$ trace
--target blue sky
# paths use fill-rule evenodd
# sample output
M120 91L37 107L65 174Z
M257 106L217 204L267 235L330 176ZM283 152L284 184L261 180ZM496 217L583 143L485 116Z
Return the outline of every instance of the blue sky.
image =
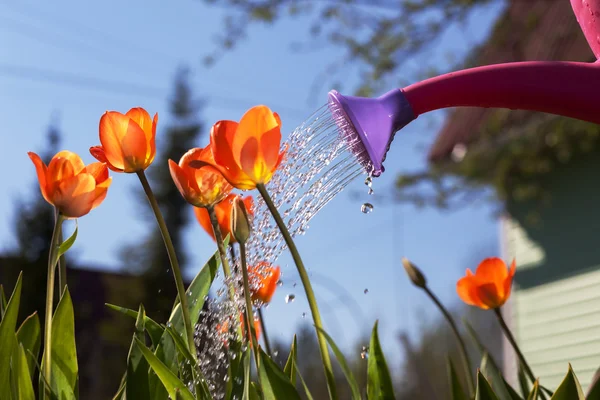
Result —
M78 152L86 163L93 162L87 148L98 143L98 120L105 110L125 111L138 105L159 114L159 137L169 122L168 101L176 68L183 63L192 69L195 93L207 103L201 115L207 126L220 119L239 119L247 108L262 102L281 114L284 132L290 132L326 100L327 86L319 87L316 101L308 101L314 80L324 67L341 56L343 50L326 45L309 52L293 52L289 44L307 37L308 21L284 19L273 26L254 26L241 44L209 69L203 66L200 59L214 48L214 36L220 32L222 9L213 9L196 0L168 3L155 0L77 2L72 0L41 3L0 1L0 164L4 189L0 194L0 242L4 250L14 243L11 232L14 201L22 196L30 196L35 173L26 151L40 151L52 113L57 113L63 135L62 148ZM360 335L368 332L376 319L380 319L380 332L385 350L399 352L396 332L405 329L412 331L438 313L407 281L399 260L404 255L415 261L429 277L431 286L447 304L456 302L454 284L481 249L496 249L498 227L489 205L450 213L379 201L377 196L390 191L397 173L424 167L426 150L436 134L444 113L436 112L420 118L398 133L386 162L386 174L374 181L375 196L368 196L361 178L354 182L313 219L309 232L297 241L311 274L327 329L344 347L352 346ZM71 252L82 263L115 270L121 265L117 253L123 243L145 234L148 225L141 222L142 213L132 195L137 181L133 175L115 174L105 203L79 221L79 238ZM288 341L308 310L291 258L285 255L278 260L283 270L283 287L279 288L265 315L271 336ZM495 4L476 13L464 27L453 29L428 56L443 63L448 52L459 58L469 45L483 40L499 7ZM196 271L215 249L213 243L194 222L185 236L189 256ZM38 77L41 69L56 74L42 80L13 76L14 69ZM73 84L70 75L98 81L94 88ZM344 73L347 89L359 82L355 69ZM374 203L374 211L366 216L359 211L363 201ZM292 292L297 300L287 305L283 299ZM348 195L355 189L365 194L357 199ZM361 308L359 313L349 311L356 303ZM198 145L206 145L207 133ZM338 283L324 285L329 279ZM120 82L136 87L123 87Z

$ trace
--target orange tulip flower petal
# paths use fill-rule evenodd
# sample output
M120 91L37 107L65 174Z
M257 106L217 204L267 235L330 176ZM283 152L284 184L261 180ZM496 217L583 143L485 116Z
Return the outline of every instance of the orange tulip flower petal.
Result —
M259 301L263 303L269 303L271 300L276 288L281 275L280 267L273 267L269 264L265 262L260 262L254 266L249 266L248 270L251 283L251 296L254 301Z
M41 192L43 197L47 202L51 203L51 199L49 197L47 193L47 183L46 178L47 172L47 168L43 161L37 154L32 152L28 152L28 155L34 164Z
M253 189L260 183L267 183L272 177L283 157L280 153L281 133L280 129L281 123L280 117L263 104L252 108L245 113L239 123L231 121L218 121L211 130L211 146L217 165L227 180L236 188L244 190Z
M513 279L516 269L516 264L514 259L509 270L507 270L506 264L498 257L484 259L477 268L474 275L468 268L465 277L461 278L457 283L457 292L459 296L465 303L479 307L483 309L494 309L502 306L509 298Z
M229 233L230 239L230 243L237 243L231 232L231 211L233 203L233 198L240 195L230 193L220 202L214 206L214 208L217 219L223 238L225 238ZM199 223L206 232L215 240L212 224L208 212L205 208L195 207L194 209L194 213ZM243 200L249 215L254 216L254 202L252 196L246 196Z
M49 203L53 205L67 218L77 218L86 214L101 203L106 196L108 188L111 182L106 165L99 163L93 163L86 167L81 159L77 154L67 151L61 151L54 156L47 167L38 155L32 152L27 153L34 164L43 197Z

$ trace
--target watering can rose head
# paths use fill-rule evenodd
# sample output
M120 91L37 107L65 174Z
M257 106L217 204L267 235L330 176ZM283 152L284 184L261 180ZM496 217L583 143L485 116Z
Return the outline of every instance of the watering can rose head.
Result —
M274 173L282 161L285 151L280 152L281 142L281 121L277 113L272 112L269 108L263 105L259 105L252 108L243 115L239 123L234 121L219 121L213 125L211 132L210 145L212 149L217 167L231 184L238 189L247 190L256 188L256 184L264 184L270 181Z
M250 280L251 288L250 288L252 300L266 304L270 302L274 294L281 275L280 267L274 267L266 262L260 262L255 265L248 267L248 271Z
M495 309L501 307L508 299L510 295L512 283L516 269L516 265L514 259L511 265L510 270L508 270L505 262L498 258L494 257L484 259L477 268L474 275L469 268L466 271L466 276L460 279L457 283L457 291L460 298L466 303L484 309Z
M197 207L211 207L222 201L231 191L232 187L223 177L219 171L214 166L214 161L210 147L191 149L181 157L179 164L169 159L169 167L172 178L179 191L187 202ZM200 168L194 168L189 165L195 161Z
M37 154L31 152L27 153L35 166L42 195L46 201L56 207L61 214L68 218L78 218L85 215L100 204L105 198L112 179L109 175L107 166L98 162L86 166L78 155L69 151L61 151L55 155L47 166Z
M156 113L152 119L147 111L142 108L133 108L124 114L114 111L108 111L100 118L99 133L101 145L90 148L90 152L95 158L104 163L113 171L131 173L145 170L153 161L156 153L155 138L158 117Z
M230 236L229 243L237 243L231 231L231 214L234 198L242 196L236 194L230 193L226 198L215 206L214 209L217 219L223 238L224 238L228 235ZM205 208L195 207L194 209L194 213L198 221L204 230L215 240L214 232L213 229L208 212ZM254 215L254 202L252 196L246 196L243 200L247 211L250 217Z

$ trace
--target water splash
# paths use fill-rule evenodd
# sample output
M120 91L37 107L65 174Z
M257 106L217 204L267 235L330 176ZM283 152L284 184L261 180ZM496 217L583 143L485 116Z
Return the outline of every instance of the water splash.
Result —
M303 235L309 227L309 221L353 180L368 171L358 162L360 143L359 137L349 137L346 133L338 131L338 123L343 117L333 115L327 104L318 110L290 134L286 142L288 147L285 159L267 187L272 198L292 236ZM275 261L287 247L262 198L257 198L253 223L253 232L247 245L248 259L251 264L262 260Z

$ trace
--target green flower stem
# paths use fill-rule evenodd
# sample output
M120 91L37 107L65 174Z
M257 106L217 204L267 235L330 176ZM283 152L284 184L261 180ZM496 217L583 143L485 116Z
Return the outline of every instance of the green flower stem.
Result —
M140 181L156 218L168 254L176 285L184 322L184 326L187 336L187 343L191 354L196 358L197 356L194 341L194 327L192 326L187 302L187 298L181 272L173 244L164 219L161 212L158 204L143 170L137 172Z
M240 242L240 247L241 267L243 279L245 303L246 305L246 309L245 316L246 314L245 323L247 328L246 332L249 332L250 340L252 345L257 373L259 370L259 359L258 344L256 338L256 333L253 328L253 313L249 283L249 279L247 267L245 244Z
M232 280L232 275L228 260L226 251L224 245L223 237L219 225L217 217L213 206L206 208L213 228L213 231L217 245L226 281L228 280L229 292L229 296L231 301L236 304L235 292L235 288L234 283ZM230 240L232 239L230 236Z
M498 321L504 332L506 337L512 346L516 353L525 371L532 383L534 383L536 379L534 374L532 370L527 362L516 341L512 333L506 323L502 315L500 308L496 308L493 310L496 315ZM539 393L542 399L546 400L546 396L541 389Z
M59 283L60 293L62 293L67 285L67 277L66 260L64 254L60 256L58 261L59 265ZM58 235L59 235L58 242L59 244L63 242L63 237L62 224L60 225ZM55 221L59 216L58 211L56 211L55 216Z
M55 277L56 265L58 261L58 251L60 244L60 233L62 224L65 219L63 215L57 212L53 232L49 254L46 296L45 323L44 328L44 345L43 368L43 374L49 385L45 391L45 398L51 398L51 346L52 322L54 295Z
M266 325L262 311L262 308L258 308L258 313L261 326L261 329L266 351L269 356L272 357L272 353L270 343L267 332Z
M315 326L317 328L317 336L320 352L329 390L330 398L337 399L337 395L334 376L326 339L322 333L323 328L319 311L314 293L308 275L296 246L283 220L266 189L265 184L257 184L257 188L265 202L277 224L281 232L293 258L302 282L309 305Z
M425 285L422 288L435 304L442 313L449 324L459 344L462 361L469 389L470 395L474 397L475 389L472 370L467 351L466 346L453 318L434 293Z

